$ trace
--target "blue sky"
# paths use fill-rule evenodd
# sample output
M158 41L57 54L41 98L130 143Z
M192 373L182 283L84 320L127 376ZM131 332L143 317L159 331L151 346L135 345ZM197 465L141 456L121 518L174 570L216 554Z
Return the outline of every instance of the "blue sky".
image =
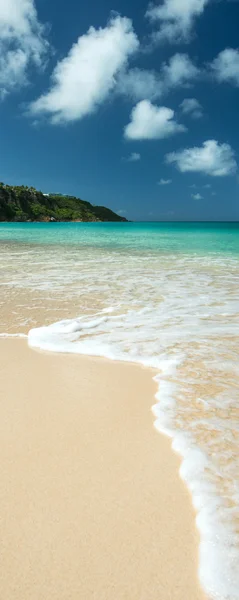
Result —
M32 185L44 192L60 192L78 196L93 203L106 205L130 219L145 220L239 220L239 179L237 167L239 160L238 110L239 102L239 59L238 40L239 2L227 0L165 0L148 5L147 0L111 0L80 2L76 0L35 0L0 0L0 112L2 147L0 180L8 183Z

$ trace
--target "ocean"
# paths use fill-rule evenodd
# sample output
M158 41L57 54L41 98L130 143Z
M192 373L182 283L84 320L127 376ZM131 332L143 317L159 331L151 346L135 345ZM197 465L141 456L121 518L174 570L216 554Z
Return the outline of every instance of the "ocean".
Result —
M152 375L159 384L153 411L156 429L172 437L173 448L183 457L180 474L189 488L197 515L196 520L200 535L199 575L202 586L210 597L220 600L235 600L239 598L239 468L238 453L239 431L239 364L238 359L239 335L239 223L232 223L0 223L1 273L1 336L16 335L27 336L30 347L49 351L82 354L138 363L153 369Z

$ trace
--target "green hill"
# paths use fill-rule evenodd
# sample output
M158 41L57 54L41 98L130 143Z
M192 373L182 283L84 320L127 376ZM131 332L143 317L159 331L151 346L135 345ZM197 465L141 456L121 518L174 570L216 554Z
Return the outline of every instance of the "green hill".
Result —
M126 221L126 219L120 216L109 209L102 206L94 206L87 202L75 197L58 194L44 194L32 187L22 186L11 186L0 183L0 221L11 221L15 222L34 221L81 221L85 222L92 221Z

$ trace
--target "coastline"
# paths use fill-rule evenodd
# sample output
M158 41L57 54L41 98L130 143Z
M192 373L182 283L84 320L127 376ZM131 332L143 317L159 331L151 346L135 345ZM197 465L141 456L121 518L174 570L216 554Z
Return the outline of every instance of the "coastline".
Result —
M138 366L82 356L43 353L28 348L26 340L2 339L0 343L1 371L1 434L2 476L0 485L1 537L3 541L0 589L3 596L9 600L38 598L63 600L80 598L109 600L114 594L117 599L168 600L201 600L205 599L197 578L199 536L195 528L195 516L189 493L179 477L180 458L171 450L171 441L154 430L151 409L157 387L152 378L152 371Z

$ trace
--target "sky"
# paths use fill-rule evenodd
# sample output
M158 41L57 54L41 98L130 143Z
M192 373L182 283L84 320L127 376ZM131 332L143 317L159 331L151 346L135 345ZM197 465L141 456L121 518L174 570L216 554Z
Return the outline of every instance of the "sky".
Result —
M130 220L239 220L239 51L238 46L239 0L156 0L149 4L147 0L88 0L84 2L77 0L0 0L0 123L2 144L0 180L8 184L33 186L44 192L74 195L95 204L105 205Z

